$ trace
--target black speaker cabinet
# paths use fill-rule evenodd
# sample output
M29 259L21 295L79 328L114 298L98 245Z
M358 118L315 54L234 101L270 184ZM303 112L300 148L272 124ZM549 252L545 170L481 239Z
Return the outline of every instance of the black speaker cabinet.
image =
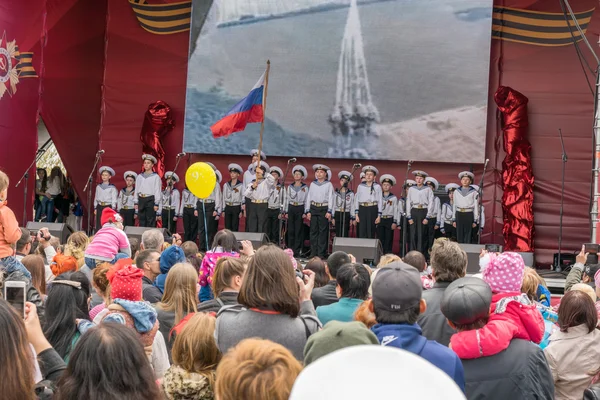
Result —
M365 239L353 238L335 237L333 245L333 252L338 251L343 251L354 256L357 262L369 265L373 267L378 264L382 253L382 249L380 241L377 239Z
M486 246L483 244L458 244L467 254L468 263L467 268L467 274L474 274L479 273L480 268L479 265L480 254L482 249L485 249ZM503 252L503 246L497 244L499 252Z
M57 223L35 222L31 221L27 223L26 228L34 234L36 234L42 228L48 228L51 235L59 238L61 244L65 244L70 235L74 232L72 228L68 224L62 223Z
M265 233L261 233L239 232L233 232L233 233L238 241L242 241L246 240L251 242L255 250L264 245L268 243L267 237Z
M165 239L167 241L170 236L170 232L165 228L138 227L127 226L124 231L128 237L138 238L140 245L142 241L142 236L145 231L156 229L160 231Z

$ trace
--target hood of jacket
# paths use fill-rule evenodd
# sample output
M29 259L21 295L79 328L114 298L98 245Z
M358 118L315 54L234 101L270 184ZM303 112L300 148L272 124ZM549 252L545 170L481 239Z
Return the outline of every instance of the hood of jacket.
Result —
M142 301L135 302L121 299L114 299L113 302L119 306L120 306L132 317L136 331L140 333L145 333L151 331L157 321L157 311L149 304ZM103 322L111 322L111 318L124 318L117 313L109 314L103 319ZM115 322L124 324L124 321L116 320ZM112 305L108 307L111 309Z
M178 366L174 365L168 369L163 378L162 387L165 394L168 399L188 399L211 400L214 398L214 393L209 380L206 376L197 373L189 372ZM213 378L214 380L214 371Z
M377 324L371 328L373 330L382 346L390 346L400 348L419 355L427 343L427 339L422 336L422 330L417 323L411 325L407 324Z

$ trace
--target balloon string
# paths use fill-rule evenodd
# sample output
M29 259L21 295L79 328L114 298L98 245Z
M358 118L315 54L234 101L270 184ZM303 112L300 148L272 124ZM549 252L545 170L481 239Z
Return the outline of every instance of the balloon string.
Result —
M208 243L208 233L206 215L205 207L205 203L204 201L202 202L203 208L204 221L205 233L206 247L207 251L208 249L211 244Z

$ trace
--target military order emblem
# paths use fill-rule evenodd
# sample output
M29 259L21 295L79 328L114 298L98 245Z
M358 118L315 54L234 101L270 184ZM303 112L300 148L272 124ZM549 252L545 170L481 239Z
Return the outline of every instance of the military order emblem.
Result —
M0 100L6 92L12 97L16 92L20 78L37 77L32 65L32 59L33 53L20 53L15 40L9 41L6 38L6 33L5 31L0 39Z

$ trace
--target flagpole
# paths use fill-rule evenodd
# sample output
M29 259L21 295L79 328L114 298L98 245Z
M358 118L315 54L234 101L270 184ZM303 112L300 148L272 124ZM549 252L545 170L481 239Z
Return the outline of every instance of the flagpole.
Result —
M268 88L269 77L270 67L270 60L267 60L267 66L265 76L265 81L263 97L262 102L263 113L263 117L261 123L259 142L258 149L258 157L257 166L260 166L263 139L264 125L266 112Z

